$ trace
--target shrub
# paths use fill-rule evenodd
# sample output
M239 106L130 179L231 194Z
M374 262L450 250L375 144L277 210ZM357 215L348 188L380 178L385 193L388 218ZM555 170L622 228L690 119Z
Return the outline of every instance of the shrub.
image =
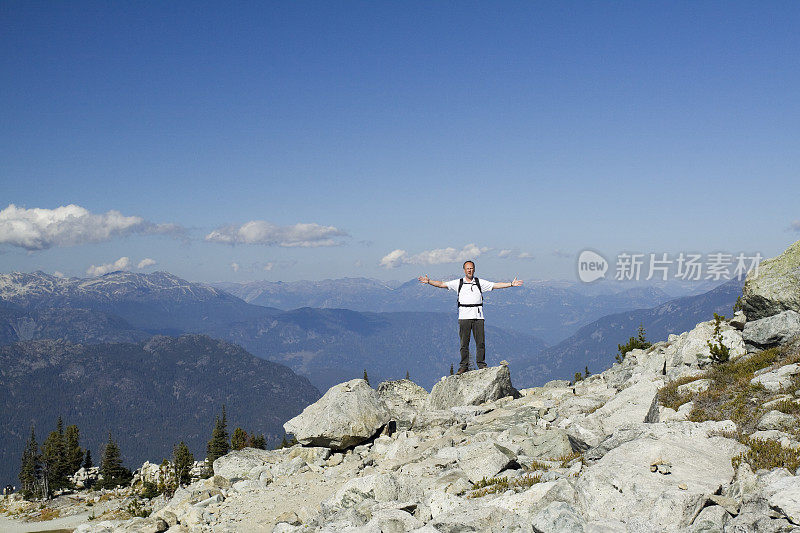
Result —
M151 499L156 497L161 494L162 494L163 490L159 490L158 484L148 481L144 481L142 489L140 493L140 497L147 499Z
M680 406L691 400L693 395L690 393L678 393L678 387L703 378L705 376L686 376L669 382L658 391L658 398L659 402L662 406L671 408L677 411Z
M714 342L711 340L707 341L708 347L709 347L711 360L715 363L724 363L730 359L730 350L726 345L722 343L721 324L725 317L714 313L715 327L712 338Z
M745 436L741 440L742 443L749 446L749 450L732 458L732 466L736 469L742 462L746 462L755 471L759 469L771 469L781 467L786 468L793 473L800 467L800 455L795 449L783 446L779 443L771 440L751 439Z
M614 357L618 363L621 363L629 352L635 349L646 349L652 346L652 344L648 342L645 337L645 330L643 324L640 324L638 330L637 337L630 337L627 343L623 345L618 345L618 354Z

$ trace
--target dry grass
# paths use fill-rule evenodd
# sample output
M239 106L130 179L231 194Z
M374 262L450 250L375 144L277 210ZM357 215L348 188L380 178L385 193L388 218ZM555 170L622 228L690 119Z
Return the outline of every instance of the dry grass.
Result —
M560 457L555 460L562 462L561 463L560 467L565 468L571 467L578 458L582 463L584 462L583 455L581 452L574 451L569 454Z
M694 394L690 393L679 393L677 389L681 386L698 380L706 378L705 374L696 376L687 376L670 382L660 389L658 393L658 399L660 404L665 407L671 408L677 411L680 406L691 400Z
M536 460L533 460L527 468L528 471L535 471L539 470L543 471L547 471L551 468L550 467L549 465Z
M741 432L748 434L753 432L763 410L761 406L770 399L771 393L759 385L751 385L750 381L758 370L770 367L776 362L786 359L786 354L778 349L770 349L758 353L744 360L731 361L713 366L706 376L711 379L711 385L707 390L693 396L694 406L689 415L689 420L697 422L709 420L733 420Z
M57 509L53 509L46 507L41 509L39 515L32 519L34 521L47 521L52 520L60 516L60 511Z
M779 443L771 440L751 439L744 435L740 440L743 444L749 446L749 450L737 456L732 459L732 466L736 469L742 463L746 461L754 471L761 469L769 469L781 467L786 468L793 473L800 467L800 454L796 449L784 447Z
M529 474L510 480L505 477L496 477L488 479L484 478L473 486L473 492L466 497L470 498L477 498L492 494L502 493L508 490L523 490L542 482L542 477L538 474L531 475Z

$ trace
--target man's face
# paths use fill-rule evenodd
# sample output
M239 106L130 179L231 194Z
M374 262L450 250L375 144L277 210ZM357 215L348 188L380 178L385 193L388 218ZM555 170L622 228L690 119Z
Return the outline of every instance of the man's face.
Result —
M469 262L467 262L464 266L464 271L467 278L468 279L472 279L473 276L475 271L475 267L473 263Z

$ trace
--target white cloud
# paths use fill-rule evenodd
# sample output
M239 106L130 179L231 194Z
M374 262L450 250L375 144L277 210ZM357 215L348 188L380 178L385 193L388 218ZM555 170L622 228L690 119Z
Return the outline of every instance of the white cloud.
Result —
M405 250L397 249L384 256L380 261L380 266L387 268L395 268L401 266L404 262L408 262L407 253Z
M53 275L58 278L64 278L66 277L64 273L60 271L55 271Z
M264 264L262 268L265 271L272 271L274 267L275 266L273 262L269 262L265 264Z
M324 226L314 223L300 223L290 226L280 226L261 220L254 220L239 226L228 226L219 228L211 232L205 237L205 241L229 244L258 244L270 246L295 247L307 247L334 246L341 243L333 238L349 235L344 231L332 226Z
M554 256L561 258L572 258L572 254L563 251L559 249L556 249L552 252Z
M238 263L234 262L233 262L229 264L231 268L234 272L238 272L240 270L240 266Z
M98 266L92 265L87 269L86 273L91 277L101 276L107 273L127 269L130 264L130 259L127 257L120 257L116 262L103 264Z
M800 220L796 220L791 223L790 228L791 230L800 232Z
M152 266L156 265L157 263L154 259L148 258L144 258L137 264L137 268L139 269L143 269Z
M425 265L432 265L456 262L462 262L469 259L474 259L491 249L487 247L479 247L474 244L468 244L460 250L450 247L423 251L410 257L405 250L398 249L391 252L382 258L379 264L385 268L396 268L404 264Z
M509 249L502 249L498 254L498 258L519 259L534 259L534 256L528 252L519 252L515 250Z
M174 224L155 224L137 216L125 216L113 210L103 214L95 214L82 207L72 204L51 209L38 208L26 209L11 204L0 212L0 243L20 247L30 251L47 249L56 246L67 246L106 241L116 237L134 234L153 234L182 233L182 228Z

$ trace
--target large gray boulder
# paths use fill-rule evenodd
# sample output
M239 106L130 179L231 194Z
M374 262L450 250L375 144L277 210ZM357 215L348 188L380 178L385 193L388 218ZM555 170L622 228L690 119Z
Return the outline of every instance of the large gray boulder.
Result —
M742 337L749 349L763 349L784 344L791 340L795 336L800 335L800 313L792 310L788 310L772 316L755 320L748 321L745 325L742 333Z
M775 510L782 514L791 522L796 525L800 525L800 478L793 476L789 476L784 478L773 481L766 486L763 491L768 501L770 508Z
M423 388L411 381L406 379L390 381L380 383L377 389L378 395L384 402L391 415L392 419L398 422L400 427L410 426L411 422L418 413L424 409L428 396L428 392Z
M282 456L281 452L264 450L252 448L243 448L245 449L232 451L227 454L216 459L213 464L214 474L221 476L231 481L236 481L248 478L248 474L255 468L270 465L276 462Z
M508 396L518 397L519 393L512 385L508 366L500 364L500 366L470 371L460 375L454 375L445 377L434 386L427 401L427 409L442 410L457 406L470 405L478 405Z
M718 436L686 438L687 423L678 424L675 431L660 424L652 424L661 428L651 435L627 441L608 451L579 478L576 485L579 506L588 520L617 520L627 523L646 523L655 531L669 531L686 530L699 507L705 502L707 497L718 492L720 488L729 484L735 474L730 459L747 448L736 441ZM654 470L653 465L663 465Z
M658 407L658 391L663 381L655 381L641 380L624 389L601 407L584 418L577 418L566 427L567 432L575 439L585 442L592 446L596 446L607 436L627 425L645 422L650 423L658 421L659 412Z
M464 472L473 484L484 479L490 479L516 461L516 457L512 451L498 444L491 442L480 442L455 449L459 468Z
M358 444L371 437L390 420L391 414L376 392L362 379L355 379L337 385L328 390L321 399L307 407L302 413L284 424L284 430L294 435L301 444L325 447L338 450L345 449Z
M784 388L788 388L792 383L796 375L800 374L800 364L795 363L782 366L774 370L758 374L749 382L753 385L761 385L771 392L777 392Z
M796 241L779 256L766 260L759 265L758 276L752 271L748 273L743 291L743 310L749 321L767 317L778 314L786 310L800 311L800 241Z

